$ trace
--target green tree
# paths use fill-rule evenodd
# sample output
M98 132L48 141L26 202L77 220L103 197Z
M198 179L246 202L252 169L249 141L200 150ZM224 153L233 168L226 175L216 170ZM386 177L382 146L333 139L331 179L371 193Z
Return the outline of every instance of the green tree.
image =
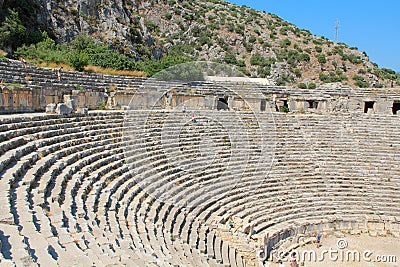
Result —
M23 44L26 38L26 28L22 24L17 11L9 9L8 11L9 13L2 25L0 27L0 46L6 48L10 49L14 51Z
M83 71L86 66L87 66L89 62L89 58L87 54L83 52L79 51L73 51L68 57L70 64L76 71Z
M74 49L80 52L89 49L93 49L95 48L95 44L94 40L90 37L82 35L78 35L72 42L71 44L73 49Z
M136 69L144 71L150 77L159 72L170 67L183 63L189 62L193 59L187 56L164 56L161 60L157 61L152 60L142 61L137 62L137 66Z
M48 63L52 62L57 63L63 63L68 64L69 62L67 56L69 50L66 45L56 44L55 41L50 38L44 30L41 35L42 41L36 44L32 44L28 46L25 44L17 48L13 55L16 57L24 57L24 58L34 62L39 63L45 62Z

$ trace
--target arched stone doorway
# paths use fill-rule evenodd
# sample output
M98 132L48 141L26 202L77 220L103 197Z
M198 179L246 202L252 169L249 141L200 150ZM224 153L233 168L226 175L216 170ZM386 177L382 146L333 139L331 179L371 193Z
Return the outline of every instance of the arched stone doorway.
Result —
M219 99L218 97L217 106L217 110L229 110L228 99L228 97L220 97Z

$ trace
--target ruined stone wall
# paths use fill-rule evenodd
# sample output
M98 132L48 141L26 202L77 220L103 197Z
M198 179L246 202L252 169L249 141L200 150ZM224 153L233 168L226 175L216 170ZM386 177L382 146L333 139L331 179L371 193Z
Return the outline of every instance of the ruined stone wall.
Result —
M20 88L16 87L9 87L5 86L0 89L0 113L30 112L41 111L45 111L46 104L51 103L58 103L62 102L62 97L64 93L61 91L54 89L35 88L35 87L30 88L24 87Z
M118 92L116 93L115 93L113 97L114 97L114 103L116 108L119 109L124 107L129 106L129 104L133 97L135 93L133 92Z
M179 89L165 90L155 89L149 90L141 88L125 90L119 89L113 92L109 92L94 88L77 90L55 84L46 85L12 86L2 86L0 93L0 112L22 112L45 111L46 105L62 103L66 94L74 97L74 102L78 108L86 108L93 110L103 107L114 109L122 109L130 104L134 96L132 104L135 109L176 109L184 105L189 109L217 109L218 103L221 99L227 103L229 109L239 111L252 110L256 112L271 111L281 111L282 107L286 105L290 112L299 113L317 113L350 112L374 114L384 114L388 115L400 113L399 108L394 108L394 103L400 104L400 90L380 90L366 89L349 92L343 90L322 92L318 91L305 91L295 88L271 87L264 89L263 94L257 95L231 93L236 90L216 91L209 84L195 90Z
M373 107L366 113L373 114L388 114L386 115L392 114L392 109L394 101L398 100L398 98L391 98L379 96L369 95L365 95L367 96L357 97L351 97L349 100L349 108L351 111L360 112L364 112L365 108L365 103L368 102L374 102Z
M30 88L24 87L20 88L16 87L4 87L0 89L0 112L3 113L28 112L43 112L48 104L56 104L65 102L65 97L68 97L73 100L77 108L87 108L94 110L98 108L100 103L106 104L107 99L103 92L83 91L78 90L70 92L56 89L36 87Z
M102 92L85 91L73 90L72 93L73 98L75 102L76 107L79 108L87 108L92 110L96 109L101 105L106 105L106 101L107 101L104 93Z

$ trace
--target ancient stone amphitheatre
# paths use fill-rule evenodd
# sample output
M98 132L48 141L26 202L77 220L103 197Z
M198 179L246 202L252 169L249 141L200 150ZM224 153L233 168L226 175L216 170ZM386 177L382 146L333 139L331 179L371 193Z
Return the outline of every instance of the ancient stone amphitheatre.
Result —
M0 211L1 266L259 266L262 259L268 257L272 266L277 266L277 260L295 250L315 248L315 236L321 233L323 249L335 245L336 239L344 236L350 240L359 236L367 239L363 249L375 250L382 243L380 254L397 255L397 262L362 266L399 266L400 258L398 252L400 233L400 89L363 89L337 88L312 90L262 85L248 81L220 82L206 81L165 83L161 89L154 80L78 73L65 71L58 82L56 70L25 67L18 61L0 61L0 76L2 83L0 94L0 197L2 205ZM320 264L306 262L306 266L346 266L347 262Z

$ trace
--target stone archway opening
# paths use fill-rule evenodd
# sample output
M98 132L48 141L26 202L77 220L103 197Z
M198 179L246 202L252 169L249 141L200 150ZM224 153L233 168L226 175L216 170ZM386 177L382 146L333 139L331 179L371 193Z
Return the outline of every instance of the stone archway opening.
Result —
M371 110L373 111L374 110L375 102L376 101L365 101L364 106L364 113L368 113L370 109Z
M311 109L318 109L318 101L313 100L309 100L307 101L308 103L308 108Z
M400 110L400 101L395 101L393 104L392 109L392 113L395 115L397 115Z
M228 99L227 97L221 97L219 98L218 99L217 106L217 110L229 110Z

